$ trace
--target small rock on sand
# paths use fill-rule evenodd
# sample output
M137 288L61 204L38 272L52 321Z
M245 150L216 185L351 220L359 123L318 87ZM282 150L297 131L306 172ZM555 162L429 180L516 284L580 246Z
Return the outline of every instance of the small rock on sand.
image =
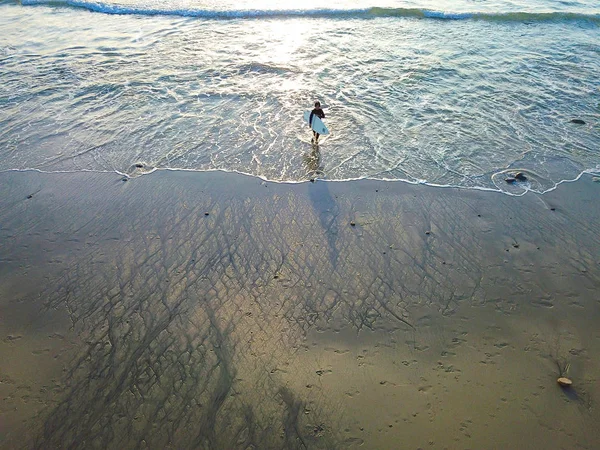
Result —
M572 385L572 380L568 379L570 378L563 377L561 377L557 379L558 384L564 387L568 387Z

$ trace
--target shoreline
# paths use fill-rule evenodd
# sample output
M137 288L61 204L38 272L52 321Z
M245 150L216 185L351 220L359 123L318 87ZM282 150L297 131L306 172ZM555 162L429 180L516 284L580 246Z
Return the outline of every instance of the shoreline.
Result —
M161 171L124 182L116 174L0 172L0 238L4 244L0 256L0 358L8 363L0 369L0 448L72 446L191 448L301 447L320 448L389 448L401 440L407 448L516 448L524 443L553 448L568 446L592 447L600 439L598 367L600 306L596 294L600 284L600 212L595 205L599 186L589 174L542 195L489 197L488 192L373 180L284 184L233 173ZM563 391L555 382L568 363L574 388ZM25 429L32 430L32 442L22 442Z
M431 188L465 190L504 194L513 197L521 197L528 194L541 196L558 189L561 185L580 181L584 177L591 176L594 180L600 177L600 169L584 169L573 179L562 179L556 182L552 181L554 186L540 192L529 188L527 184L519 184L520 193L516 194L499 189L480 187L440 184L432 183L425 180L392 179L378 178L368 176L355 178L339 179L332 179L313 177L300 180L277 180L249 173L224 169L198 169L150 167L147 172L141 171L133 174L116 170L112 171L83 170L63 171L46 171L34 168L0 170L0 174L9 173L36 173L48 175L63 175L83 173L94 174L111 174L126 178L128 181L145 176L149 176L157 172L177 172L202 174L207 173L219 173L225 175L241 176L256 180L260 182L285 185L293 185L318 182L335 183L349 183L365 181L387 183L400 183L415 186L425 186ZM479 178L504 174L512 172L528 172L524 169L507 167L501 170L475 176L472 178Z

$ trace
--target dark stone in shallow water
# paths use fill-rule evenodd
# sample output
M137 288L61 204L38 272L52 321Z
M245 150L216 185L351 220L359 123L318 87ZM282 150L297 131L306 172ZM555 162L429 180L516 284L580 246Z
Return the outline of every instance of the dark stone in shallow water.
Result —
M571 119L571 123L583 125L587 124L586 123L584 120L580 119Z
M136 163L135 166L137 168L142 168L145 166L141 163Z
M514 183L516 180L515 178L509 177L505 179L506 182L510 184Z
M34 196L31 194L27 196L27 199L30 199Z
M527 179L527 177L521 172L517 172L514 178L520 181L526 181Z

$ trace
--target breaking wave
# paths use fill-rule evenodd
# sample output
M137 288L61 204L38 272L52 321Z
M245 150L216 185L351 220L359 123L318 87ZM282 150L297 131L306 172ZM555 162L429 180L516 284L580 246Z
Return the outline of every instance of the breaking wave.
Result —
M375 7L356 9L257 9L223 10L201 9L176 9L123 5L111 3L93 2L81 0L21 0L21 5L42 5L80 8L99 13L121 15L157 15L191 17L196 17L206 19L249 19L272 18L303 17L354 18L375 18L398 17L441 20L475 20L505 22L536 22L559 21L589 21L600 25L600 14L590 14L570 12L499 12L495 13L483 12L448 12L417 8L395 8Z

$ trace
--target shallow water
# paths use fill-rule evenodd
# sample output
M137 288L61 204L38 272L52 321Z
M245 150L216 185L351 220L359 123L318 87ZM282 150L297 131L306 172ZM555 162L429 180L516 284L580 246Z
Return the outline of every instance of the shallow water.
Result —
M324 9L313 2L283 8L279 2L250 3L181 1L172 3L129 1L117 3L56 2L25 6L11 2L0 3L0 170L83 171L113 171L134 176L159 168L237 171L276 181L300 181L317 176L334 180L373 178L499 190L515 194L552 189L559 181L577 178L584 171L598 170L600 50L599 9L594 2L379 2L333 2ZM323 102L332 134L321 142L318 170L306 162L310 153L310 133L301 116L316 98ZM504 181L506 169L525 170L530 182L509 187ZM585 125L570 123L573 118L584 119Z

